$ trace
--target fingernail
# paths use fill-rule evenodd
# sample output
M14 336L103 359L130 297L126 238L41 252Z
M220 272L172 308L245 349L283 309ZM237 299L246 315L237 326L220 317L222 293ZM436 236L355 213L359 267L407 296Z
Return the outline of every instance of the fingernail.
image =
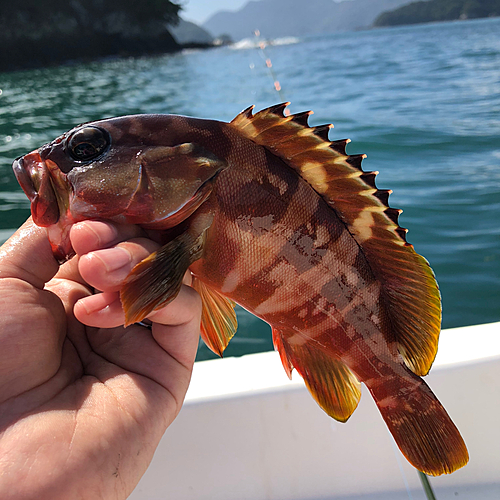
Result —
M118 235L118 232L115 226L106 222L94 221L84 221L75 224L74 227L81 229L85 231L93 233L95 240L95 244L97 248L101 248L115 241ZM100 231L96 231L95 227L96 223L98 226ZM104 223L107 227L107 230L103 230Z
M116 248L103 250L92 252L93 256L101 260L105 267L106 271L111 272L121 268L126 265L130 264L132 257L130 253L125 249L121 247L114 247Z

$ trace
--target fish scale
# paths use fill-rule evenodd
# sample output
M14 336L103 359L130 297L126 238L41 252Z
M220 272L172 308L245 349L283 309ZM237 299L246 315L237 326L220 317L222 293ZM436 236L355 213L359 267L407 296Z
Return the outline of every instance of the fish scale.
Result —
M376 172L365 172L361 165L366 155L346 155L347 140L329 141L330 125L308 127L309 111L285 117L285 102L254 114L250 106L229 123L171 115L138 115L98 121L80 126L13 163L16 176L31 201L34 222L48 227L50 241L58 259L70 257L69 228L76 221L94 218L136 224L159 233L165 245L136 266L123 284L121 296L127 324L139 321L177 296L185 271L190 270L203 304L201 335L211 350L221 355L237 329L235 302L271 324L273 339L288 377L295 368L322 409L334 418L345 423L355 409L361 396L360 381L367 386L402 452L416 468L433 476L454 471L468 462L468 450L450 417L420 376L428 372L436 354L441 318L439 290L430 266L406 240L406 230L398 225L399 210L388 206L390 191L376 188Z

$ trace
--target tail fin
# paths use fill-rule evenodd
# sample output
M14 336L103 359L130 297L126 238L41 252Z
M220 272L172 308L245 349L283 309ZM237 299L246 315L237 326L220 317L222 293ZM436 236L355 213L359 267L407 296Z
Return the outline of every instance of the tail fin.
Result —
M398 383L389 389L384 385L369 387L383 418L401 451L412 465L419 470L429 475L434 476L451 473L467 464L469 458L466 446L457 428L439 401L424 381L414 374L407 370L408 377L399 377L393 381Z

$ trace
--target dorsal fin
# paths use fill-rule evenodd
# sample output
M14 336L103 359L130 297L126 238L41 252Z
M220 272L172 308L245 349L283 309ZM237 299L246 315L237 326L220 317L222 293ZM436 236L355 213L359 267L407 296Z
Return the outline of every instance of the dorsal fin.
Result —
M307 121L311 111L285 117L284 110L289 103L284 103L253 114L253 106L240 113L231 123L245 136L281 158L315 189L335 211L360 246L375 276L381 282L388 305L388 310L400 352L409 368L418 375L425 375L429 370L436 354L441 322L441 304L439 290L433 273L428 263L406 240L406 230L398 225L399 210L389 207L388 202L390 191L377 189L375 182L376 172L365 172L360 165L365 155L346 155L345 150L348 140L330 142L324 133L328 126L310 127Z

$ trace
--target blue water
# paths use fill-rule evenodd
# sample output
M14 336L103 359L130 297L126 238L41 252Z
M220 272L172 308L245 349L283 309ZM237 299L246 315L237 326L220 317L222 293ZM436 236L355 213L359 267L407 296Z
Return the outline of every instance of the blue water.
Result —
M135 59L118 59L28 71L0 74L0 238L5 238L29 216L29 205L11 173L11 161L81 122L129 113L175 113L227 120L252 103L259 109L286 99L292 101L291 112L314 109L310 124L335 123L331 138L352 138L349 153L366 153L365 170L379 170L378 187L392 189L391 205L405 210L399 222L409 229L408 240L429 260L437 276L443 297L443 327L500 321L500 18L492 19L392 28L312 37L266 47L264 54L259 48L225 48ZM239 310L240 329L226 352L231 355L272 349L268 326ZM283 89L280 96L276 91L265 58L272 59L273 70ZM208 358L208 351L202 346L198 359Z

